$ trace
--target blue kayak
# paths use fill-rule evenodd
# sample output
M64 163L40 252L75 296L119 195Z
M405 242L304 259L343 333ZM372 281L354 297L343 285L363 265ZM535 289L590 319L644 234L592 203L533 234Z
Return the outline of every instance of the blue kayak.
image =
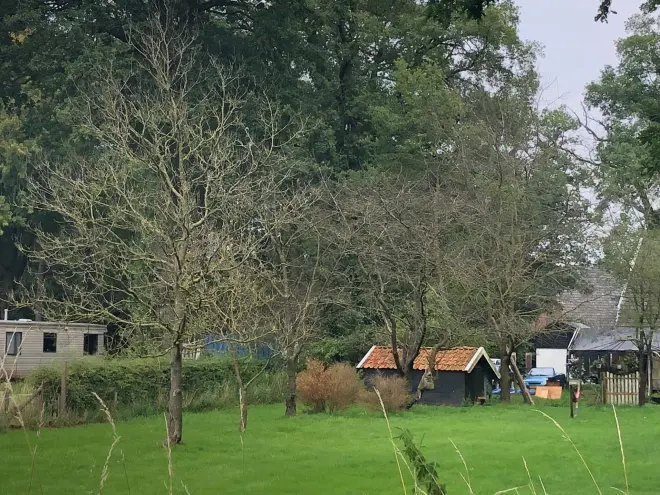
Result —
M516 389L512 387L511 389L510 387L510 393L513 394L521 394L521 390L520 389ZM499 388L495 388L492 390L492 394L497 395L501 394L501 389ZM531 395L535 395L535 389L529 389L530 396Z

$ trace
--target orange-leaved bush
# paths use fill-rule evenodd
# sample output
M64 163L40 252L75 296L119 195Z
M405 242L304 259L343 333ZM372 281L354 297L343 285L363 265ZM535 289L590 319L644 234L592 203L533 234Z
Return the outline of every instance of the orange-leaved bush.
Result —
M311 412L320 412L327 411L331 413L345 409L356 401L361 388L361 384L353 367L345 363L336 363L326 368L322 362L311 358L307 363L305 370L298 374L296 382L299 400L308 407Z
M325 372L326 389L327 393L326 400L326 409L331 413L345 409L356 402L359 393L362 387L355 370L352 366L346 363L335 363L328 368Z
M296 379L297 394L301 402L307 406L311 412L323 412L325 408L325 401L327 395L325 391L323 376L325 371L325 366L321 361L313 359L307 360L306 369L299 373Z
M381 396L384 408L388 412L400 411L404 409L413 402L413 395L409 392L408 383L405 378L398 376L386 376L378 375L373 380L368 389L360 393L360 403L366 407L373 410L381 411L381 404L374 389L377 389Z

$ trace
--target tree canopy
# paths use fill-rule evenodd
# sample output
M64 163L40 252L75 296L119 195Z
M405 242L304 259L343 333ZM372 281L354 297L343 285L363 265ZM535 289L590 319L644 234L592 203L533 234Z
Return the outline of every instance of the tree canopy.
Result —
M519 12L513 1L435 0L252 1L238 0L123 2L0 0L0 141L0 301L17 315L115 323L129 352L171 355L170 441L181 440L180 382L183 347L207 336L233 342L257 339L286 362L288 377L286 412L295 414L296 373L302 356L315 353L326 358L357 358L375 342L392 345L399 373L407 375L421 346L486 345L507 359L539 331L536 318L555 309L558 293L573 286L589 256L591 215L581 193L589 175L570 148L575 121L561 111L538 108L537 44L519 38ZM638 71L650 66L656 26L645 17L630 23L635 39L620 42L621 66L607 69L589 91L589 101L603 110L613 134L601 146L600 192L654 217L645 204L654 185L655 81ZM602 2L601 20L611 11L610 2Z

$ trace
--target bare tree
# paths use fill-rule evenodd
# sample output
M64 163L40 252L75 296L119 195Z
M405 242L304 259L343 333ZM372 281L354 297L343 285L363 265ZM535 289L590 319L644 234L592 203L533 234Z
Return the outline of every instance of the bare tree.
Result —
M501 396L504 401L509 399L511 356L517 347L531 340L545 329L534 324L540 313L551 312L554 308L555 296L570 283L570 277L575 268L570 266L562 266L561 259L553 259L542 254L542 247L552 233L537 227L544 222L533 213L534 206L512 192L499 199L485 198L480 202L473 200L463 206L461 216L465 231L464 244L453 253L455 261L451 279L460 294L460 305L457 309L473 327L481 328L486 340L497 346L501 360Z
M296 380L300 357L309 343L320 336L320 324L321 308L343 290L333 275L343 247L329 241L325 235L322 226L325 222L318 207L319 189L301 188L296 199L284 211L275 208L268 217L264 217L262 225L267 242L257 259L257 272L266 295L265 315L272 326L272 343L286 363L287 382L285 404L285 414L292 417L297 413L296 392Z
M384 325L397 370L404 376L409 376L413 369L413 362L422 345L430 343L438 348L453 343L455 326L448 303L444 281L444 250L450 239L452 202L437 190L427 176L420 180L386 174L376 177L368 175L353 178L342 185L339 193L334 196L338 235L348 247L347 279L353 285L357 285L367 311L376 315ZM355 277L355 267L360 273Z
M497 346L501 360L501 399L509 400L511 356L515 349L545 329L534 324L541 313L554 311L556 304L556 296L574 284L579 265L585 261L585 203L579 192L579 176L574 173L572 159L551 144L546 136L558 133L553 117L544 119L531 104L526 92L504 91L497 95L484 94L474 100L465 117L465 129L457 136L450 182L456 196L455 220L458 234L451 255L448 276L460 297L456 309L470 325L481 330L487 342Z
M268 368L272 359L277 354L271 353L258 369L247 378L242 367L242 360L239 354L244 354L253 359L258 355L258 350L272 341L272 329L263 310L268 303L265 299L267 294L259 284L259 280L245 265L226 275L232 278L220 298L207 305L200 313L202 320L199 325L210 330L208 336L228 345L239 393L239 411L240 417L238 429L241 433L246 431L248 422L249 388Z
M132 67L116 68L112 59L94 67L96 84L87 91L87 107L81 129L94 142L88 155L73 155L64 162L44 162L30 192L34 208L58 214L62 231L56 234L37 230L39 249L29 255L48 269L58 286L58 297L37 297L46 311L61 319L108 321L120 323L126 337L141 353L171 353L171 380L168 413L169 445L182 441L182 348L204 329L197 314L217 307L232 290L232 274L251 257L263 236L252 225L263 203L275 201L276 192L286 184L287 157L283 150L297 134L277 125L282 120L272 105L251 105L265 110L251 116L248 128L244 106L255 102L232 72L217 66L195 50L194 39L185 27L178 27L171 13L152 18L144 30L134 29L126 47L136 54Z

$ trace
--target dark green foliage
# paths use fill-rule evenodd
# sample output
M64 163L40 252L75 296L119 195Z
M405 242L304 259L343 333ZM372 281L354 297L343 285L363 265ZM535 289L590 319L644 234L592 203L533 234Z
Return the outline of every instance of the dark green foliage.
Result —
M403 452L414 470L416 485L419 488L414 493L424 493L428 495L447 495L446 486L440 483L438 479L437 467L438 465L436 461L428 461L418 445L414 441L412 434L408 429L404 429L398 438L404 443Z
M67 403L70 410L80 414L99 410L99 403L92 393L95 393L111 407L116 393L118 409L133 410L135 416L157 411L164 406L168 395L170 371L168 360L158 359L103 360L87 359L73 362L68 366ZM183 370L183 381L185 401L188 410L210 409L238 401L232 361L221 357L186 361ZM26 380L34 387L43 386L44 400L48 407L57 404L60 388L62 367L42 367L33 371ZM257 392L261 383L267 383L274 377L265 372L250 388L257 402L267 402L279 400L277 387L273 387L271 399ZM263 367L264 363L245 358L240 364L244 380L248 380Z

